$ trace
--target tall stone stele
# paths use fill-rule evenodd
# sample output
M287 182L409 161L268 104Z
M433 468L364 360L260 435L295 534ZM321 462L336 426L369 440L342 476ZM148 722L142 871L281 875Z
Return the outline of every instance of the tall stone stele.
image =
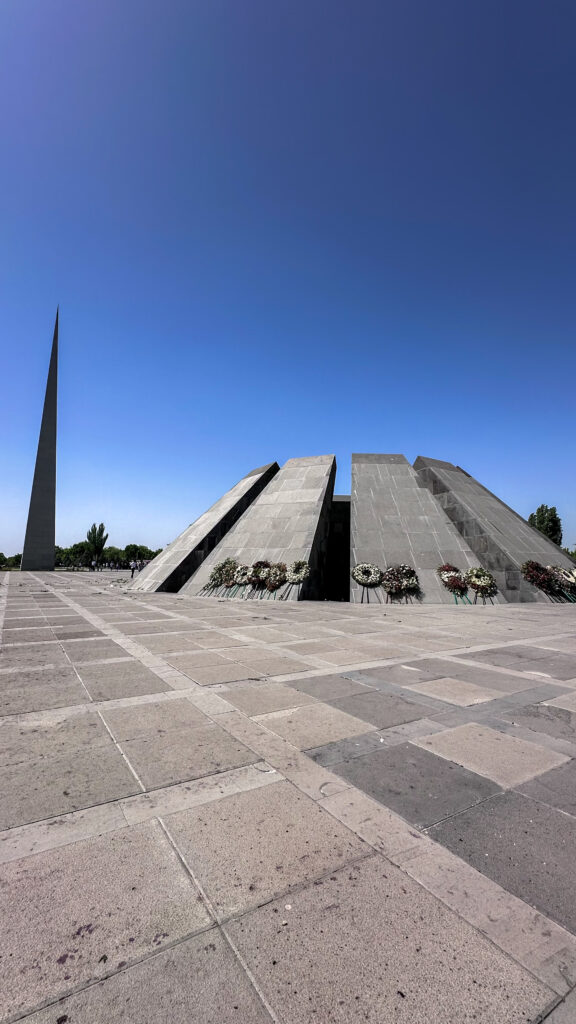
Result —
M58 325L58 312L57 310L39 440L21 565L21 570L53 570L55 561L55 520L56 472L57 403Z

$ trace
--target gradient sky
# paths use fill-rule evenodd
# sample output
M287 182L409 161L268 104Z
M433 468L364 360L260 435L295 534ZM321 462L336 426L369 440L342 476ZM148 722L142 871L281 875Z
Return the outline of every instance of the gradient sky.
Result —
M164 545L253 466L298 455L336 453L339 493L349 489L351 451L418 453L457 462L525 516L542 502L559 507L568 544L576 543L576 482L574 448L576 135L574 130L576 9L572 0L393 0L2 0L0 7L0 292L3 332L0 413L0 549L9 555L22 548L56 304L61 310L57 542L64 546L82 537L93 520L106 522L112 544Z

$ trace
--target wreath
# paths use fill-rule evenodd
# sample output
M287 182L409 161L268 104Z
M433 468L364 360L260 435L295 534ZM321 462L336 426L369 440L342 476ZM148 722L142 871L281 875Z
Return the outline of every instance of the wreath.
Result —
M557 583L549 569L541 564L533 560L529 560L521 566L522 574L525 580L548 595L553 595L557 588Z
M229 587L233 586L235 582L235 574L238 568L238 562L232 558L228 558L214 566L209 576L207 587L213 589L224 586Z
M235 572L234 577L235 584L239 586L245 586L249 584L252 567L245 565L239 565Z
M287 582L287 568L285 563L273 563L270 567L266 580L266 588L269 592L273 592L277 590Z
M447 563L437 568L436 572L445 588L456 597L460 597L464 598L468 589L468 582L465 576L456 566Z
M351 575L354 581L363 587L372 588L380 586L382 582L384 574L382 570L377 566L371 563L357 563L351 571Z
M304 560L297 560L291 564L286 573L286 582L290 584L301 584L307 579L310 573L310 570L308 562Z
M481 567L472 567L465 572L464 575L469 587L477 594L484 598L493 598L498 592L498 588L494 576L487 570Z

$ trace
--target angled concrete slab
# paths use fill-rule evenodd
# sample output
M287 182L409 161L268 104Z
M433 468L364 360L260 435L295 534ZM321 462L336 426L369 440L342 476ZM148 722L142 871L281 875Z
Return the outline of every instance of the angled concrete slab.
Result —
M453 597L440 582L434 570L448 561L463 570L477 564L478 560L432 495L422 487L415 472L402 454L362 454L354 453L352 457L351 566L363 562L374 563L383 569L399 563L408 564L416 570L422 590L424 601L438 603L454 603ZM350 600L355 603L361 600L362 588L351 580Z
M310 577L302 587L301 598L322 597L323 556L326 550L329 524L329 513L335 479L336 463L333 455L289 459L240 519L206 559L180 592L190 596L200 594L207 583L214 565L227 558L235 558L241 563L249 565L260 559L289 564L297 560L304 560L310 563ZM295 586L288 597L291 601L299 597Z
M253 470L244 477L184 531L141 571L131 584L129 589L142 592L170 591L178 592L266 486L278 471L279 465L275 462Z
M518 514L462 469L448 462L419 456L413 464L421 486L427 488L457 530L461 538L474 552L476 563L491 571L495 576L500 592L507 601L549 601L546 596L524 580L521 573L521 566L527 559L574 569L574 564L559 547L530 525Z

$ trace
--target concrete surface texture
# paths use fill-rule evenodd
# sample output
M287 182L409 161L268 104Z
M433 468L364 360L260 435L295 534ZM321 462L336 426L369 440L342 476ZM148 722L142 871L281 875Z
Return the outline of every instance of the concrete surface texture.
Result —
M55 551L56 456L57 420L58 329L59 312L56 316L43 411L32 487L30 503L21 564L22 569L49 570L54 569Z
M420 485L418 476L403 455L385 454L352 454L351 536L351 566L361 562L374 563L382 568L401 563L415 568L426 600L439 603L454 603L453 597L442 584L434 571L442 564L451 563L464 570L479 563L477 558L431 493ZM351 602L361 601L362 588L351 580Z
M174 592L179 591L208 555L245 511L279 469L277 463L272 463L250 472L235 485L150 562L132 581L130 589L144 592L167 591Z
M36 1024L155 1024L163 1020L184 1024L284 1024L386 1022L445 1024L572 1024L576 1013L576 898L572 881L576 850L576 611L572 606L547 604L363 606L329 602L257 603L129 591L127 574L107 573L5 573L0 576L0 963L0 1021Z
M450 463L419 456L413 464L422 485L428 488L475 554L478 562L494 573L500 591L508 601L545 601L546 597L523 580L520 566L527 560L573 568L574 564L561 549L523 519L465 471Z
M288 565L297 560L308 560L312 569L310 584L303 585L302 596L315 596L310 587L319 587L322 556L325 552L328 537L329 511L333 493L336 465L334 457L329 455L295 458L287 461L237 523L226 535L181 591L189 595L199 594L208 581L210 573L215 564L229 557L249 565L258 560L265 559L271 562L283 562ZM288 599L296 601L299 592L294 588Z

